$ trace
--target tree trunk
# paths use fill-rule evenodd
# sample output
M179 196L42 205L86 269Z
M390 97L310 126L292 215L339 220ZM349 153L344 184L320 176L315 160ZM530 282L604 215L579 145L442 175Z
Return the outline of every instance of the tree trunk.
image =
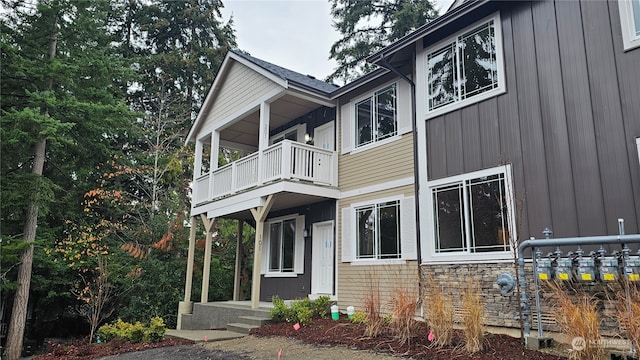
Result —
M8 360L16 360L21 357L29 297L30 286L34 249L31 244L21 255L21 262L18 268L17 281L19 285L15 294L9 327L6 348ZM24 230L24 241L30 243L34 242L36 235L39 208L36 200L32 200L27 209ZM32 173L42 177L46 152L46 138L37 142L34 147L34 156L32 168ZM49 35L48 54L50 60L54 58L56 54L57 42L57 21L54 19L51 31ZM47 84L48 91L53 88L53 78L50 77ZM47 109L43 110L47 115ZM37 195L32 198L37 199ZM37 188L33 191L39 191Z
M19 284L15 294L7 341L7 359L12 360L19 359L21 356L29 296L30 285L34 248L30 245L21 256L21 262L18 269L17 280ZM27 243L35 241L38 215L38 204L33 202L28 205L24 230L24 239ZM42 140L35 145L35 153L32 171L33 174L42 175L45 158L46 140Z

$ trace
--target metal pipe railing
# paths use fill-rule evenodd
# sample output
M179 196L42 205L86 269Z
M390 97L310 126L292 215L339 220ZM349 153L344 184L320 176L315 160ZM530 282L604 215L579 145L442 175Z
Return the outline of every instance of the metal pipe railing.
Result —
M536 267L535 258L535 254L536 248L556 246L577 245L606 245L617 244L624 245L634 243L640 243L640 234L624 235L623 229L620 235L602 236L572 237L566 238L528 239L519 244L518 249L519 283L521 290L520 304L524 320L524 333L526 338L530 336L531 325L529 318L531 314L526 289L524 251L531 247L534 260L534 272ZM538 315L538 333L541 338L542 335L542 328L539 313Z

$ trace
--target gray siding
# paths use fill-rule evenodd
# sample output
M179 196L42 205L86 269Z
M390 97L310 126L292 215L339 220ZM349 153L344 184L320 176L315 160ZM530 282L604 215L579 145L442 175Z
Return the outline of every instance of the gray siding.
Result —
M551 227L556 237L613 234L617 233L617 218L625 218L627 233L640 231L640 166L634 139L640 136L640 48L623 52L618 8L616 1L538 1L518 3L500 3L506 77L506 94L427 120L426 133L429 179L436 179L508 163L512 164L516 201L524 201L523 217L517 221L521 238L532 236L541 237L542 228Z
M304 274L301 274L294 278L269 278L262 276L260 294L260 301L271 301L272 297L276 295L283 299L297 299L306 297L311 292L312 247L311 236L305 239L305 247ZM305 215L305 228L311 227L313 223L331 220L335 220L336 208L336 202L332 200L322 202L313 204L307 206L270 213L268 218L274 218L291 214L298 214Z

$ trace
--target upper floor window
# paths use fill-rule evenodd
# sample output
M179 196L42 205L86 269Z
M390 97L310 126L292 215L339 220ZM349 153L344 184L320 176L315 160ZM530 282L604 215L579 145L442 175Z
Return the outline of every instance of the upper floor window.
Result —
M640 0L620 0L618 2L621 24L624 50L628 50L640 46Z
M351 97L345 97L341 99L340 115L341 153L345 154L350 153L354 154L369 149L391 143L402 138L403 134L412 133L412 103L411 87L406 80L395 79L391 82L382 84L371 92L362 94L355 94Z
M450 254L455 255L459 260L464 254L468 255L491 252L501 252L509 255L510 247L510 234L513 230L510 225L512 200L508 178L508 166L501 167L470 173L431 182L428 187L431 194L431 207L430 211L433 223L433 243L430 250L434 256Z
M428 49L426 53L427 81L427 114L433 116L488 98L504 91L504 76L502 54L502 40L499 16L498 15L466 29L455 36Z
M396 85L392 84L376 92L370 96L356 103L355 108L356 120L355 124L356 128L356 147L366 145L393 136L397 134L397 111L396 100L397 96L396 89Z

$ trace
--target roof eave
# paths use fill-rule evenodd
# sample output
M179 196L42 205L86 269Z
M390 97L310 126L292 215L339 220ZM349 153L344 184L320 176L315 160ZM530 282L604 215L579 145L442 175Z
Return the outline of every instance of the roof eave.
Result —
M330 94L330 99L335 99L340 97L380 77L389 73L389 70L382 67L379 67L374 70L362 76L357 79L338 88Z
M379 65L382 59L394 54L408 46L412 46L417 41L426 35L448 24L462 16L475 10L489 3L492 0L476 0L472 1L467 1L417 29L413 32L408 34L366 58L366 61L370 63Z

